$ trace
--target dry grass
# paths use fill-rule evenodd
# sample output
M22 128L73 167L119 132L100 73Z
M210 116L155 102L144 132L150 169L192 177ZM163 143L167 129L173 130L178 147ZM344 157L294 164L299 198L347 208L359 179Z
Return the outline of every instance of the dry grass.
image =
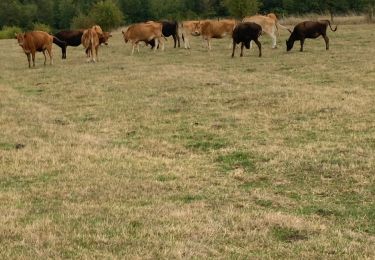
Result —
M270 49L270 40L263 36L264 57L258 59L256 50L246 51L244 57L231 59L226 40L214 40L212 53L203 50L199 39L194 39L192 52L171 48L171 39L165 52L153 54L143 47L140 53L130 57L130 46L125 46L119 32L114 33L109 46L100 48L98 64L87 64L81 47L68 49L68 60L61 60L59 50L55 48L55 65L43 67L42 54L37 55L36 69L28 69L26 58L14 40L0 40L0 258L302 258L374 258L374 222L375 100L374 25L342 25L336 33L329 32L332 49L326 53L322 39L305 41L305 53L298 52L298 46L288 55L280 44L288 35L282 31L277 51Z

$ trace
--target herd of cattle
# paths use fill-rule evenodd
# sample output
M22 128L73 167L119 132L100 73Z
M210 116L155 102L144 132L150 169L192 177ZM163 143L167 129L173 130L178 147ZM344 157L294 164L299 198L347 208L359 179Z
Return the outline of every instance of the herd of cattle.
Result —
M139 53L139 43L142 42L152 47L154 51L159 48L164 49L164 40L168 37L172 36L174 41L174 47L180 47L180 39L183 40L185 49L191 49L190 40L190 36L201 36L208 49L211 50L211 40L227 37L232 37L233 41L232 57L234 57L236 46L241 43L241 58L243 55L243 47L250 49L252 40L256 43L259 49L259 58L262 54L261 44L258 39L262 34L266 34L272 38L272 48L276 48L277 38L276 38L279 28L290 31L290 38L286 41L287 51L292 49L295 41L300 41L301 46L300 51L303 51L304 42L306 38L315 38L322 36L326 45L326 50L329 50L329 39L326 33L328 25L332 31L337 31L337 25L334 30L328 20L314 21L307 21L297 24L292 31L279 23L275 14L271 13L267 15L258 15L246 17L240 22L233 19L193 21L185 21L180 23L173 21L164 21L158 22L150 21L131 25L122 33L125 43L132 42L132 56L136 47ZM46 65L46 50L49 56L51 65L53 64L52 49L53 42L62 49L62 58L66 60L66 52L67 46L79 46L81 43L84 47L88 61L95 62L98 58L98 49L101 44L108 44L108 40L112 35L108 32L103 32L100 26L96 25L91 28L84 30L77 30L61 31L54 35L49 34L41 31L35 31L16 34L17 41L27 56L29 67L31 67L31 58L35 67L35 52L42 52L45 58L44 63Z

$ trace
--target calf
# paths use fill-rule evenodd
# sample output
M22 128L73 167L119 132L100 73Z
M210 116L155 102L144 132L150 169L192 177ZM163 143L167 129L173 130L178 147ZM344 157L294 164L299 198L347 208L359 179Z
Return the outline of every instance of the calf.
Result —
M19 33L15 35L19 45L21 46L26 55L28 60L29 68L31 67L31 58L32 56L33 67L35 67L35 52L42 52L44 56L44 65L46 65L46 56L45 51L47 51L50 59L50 64L53 64L52 46L53 40L53 36L45 32L41 31L31 31L33 32Z
M337 25L335 29L332 29L331 25L329 20L323 20L321 21L308 21L302 22L296 25L288 40L286 41L287 51L289 51L293 48L294 42L299 40L301 45L300 51L302 52L305 39L308 38L314 39L320 36L321 35L324 39L326 46L326 50L329 50L329 39L326 34L328 24L330 28L334 33L337 29Z
M259 49L259 56L260 58L262 54L261 49L261 44L258 39L258 38L262 33L262 27L259 25L255 23L251 22L244 22L239 24L234 28L232 36L233 40L233 45L232 58L234 57L235 49L237 44L241 43L241 52L240 57L244 56L243 55L243 49L244 45L248 50L250 47L250 42L253 40L257 45Z
M90 61L96 62L97 59L98 61L98 51L100 43L99 40L103 35L103 32L100 26L96 25L95 24L92 28L88 29L83 32L81 40L82 44L86 50L86 54L89 59L88 60L88 61L92 60Z

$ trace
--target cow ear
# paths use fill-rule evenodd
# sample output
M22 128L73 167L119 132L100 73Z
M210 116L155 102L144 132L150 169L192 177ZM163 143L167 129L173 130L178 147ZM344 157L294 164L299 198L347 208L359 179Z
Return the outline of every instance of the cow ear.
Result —
M15 33L14 36L15 34L15 39L17 39L17 35L19 34Z

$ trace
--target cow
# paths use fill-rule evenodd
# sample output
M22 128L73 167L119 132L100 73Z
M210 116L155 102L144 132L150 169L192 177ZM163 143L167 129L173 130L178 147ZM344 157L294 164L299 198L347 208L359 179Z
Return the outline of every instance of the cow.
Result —
M277 48L277 39L276 34L278 31L278 27L288 30L290 33L290 30L280 24L279 23L275 14L271 13L265 16L263 15L256 15L248 17L246 17L241 21L244 22L254 22L258 24L262 27L262 32L265 33L271 37L272 41L272 48Z
M66 59L66 52L67 46L71 46L76 47L80 45L81 44L81 40L84 30L85 29L81 29L77 30L67 30L61 31L55 34L54 43L59 46L62 50L62 59ZM99 37L99 41L101 45L102 44L108 45L108 38L113 36L108 32L103 32L103 35Z
M91 59L92 62L96 62L97 59L98 61L98 51L100 43L99 42L99 38L103 36L103 32L100 26L99 25L95 25L90 28L84 31L82 35L81 41L86 51L85 51L88 58L88 63Z
M332 30L331 24L329 20L323 20L319 21L305 21L300 23L295 26L288 40L286 41L287 51L289 51L293 48L294 42L299 40L301 45L300 51L302 52L305 39L308 38L313 39L317 38L321 35L324 39L326 46L326 50L329 50L329 39L326 33L328 24L330 28L334 33L337 29L337 25L334 30L333 28Z
M211 50L211 39L215 38L218 39L223 38L227 36L232 36L233 30L237 22L233 19L226 19L222 20L218 20L220 21L212 20L206 20L198 23L197 30L202 37L204 41L207 41L207 44L208 50Z
M179 31L178 33L179 27L178 22L174 21L160 21L159 23L163 24L162 25L162 33L164 37L168 37L172 36L174 41L174 48L176 48L178 42L178 47L180 47L180 42ZM155 44L155 40L152 40L150 41L145 44L150 44L151 48L154 48Z
M76 47L80 45L82 40L81 41L84 30L82 29L78 30L69 30L61 31L55 34L54 36L60 40L66 43L65 45L62 45L57 42L54 41L54 43L58 45L62 50L62 59L66 59L66 52L67 46L71 46Z
M129 40L132 44L132 50L131 55L133 55L136 46L139 53L139 48L138 44L143 41L147 43L153 40L155 41L155 44L153 49L155 52L157 48L159 43L160 42L162 46L162 50L164 51L164 42L162 38L162 25L161 23L153 22L148 22L146 23L142 23L134 24L128 27L126 31L122 31L123 36L125 43L129 42Z
M244 56L243 55L243 49L244 45L248 50L250 47L250 42L253 40L257 45L259 49L259 57L263 56L262 55L261 48L261 44L258 39L258 38L262 33L262 27L259 25L255 23L251 22L242 22L244 23L240 23L234 28L232 36L233 40L233 45L232 58L234 57L235 49L237 44L241 43L241 50L240 57Z
M193 21L186 21L182 22L179 24L179 28L178 30L184 43L184 47L185 49L189 49L191 48L190 43L190 35L195 36L199 36L200 34L199 29L199 25L200 21L196 20L191 20Z
M44 65L46 65L46 56L45 51L47 51L50 59L50 63L52 66L53 62L52 45L54 37L46 32L40 31L33 31L29 32L15 34L15 38L17 39L18 43L22 48L27 57L28 61L29 68L31 68L31 59L32 57L33 67L35 67L35 52L42 52L44 56Z

